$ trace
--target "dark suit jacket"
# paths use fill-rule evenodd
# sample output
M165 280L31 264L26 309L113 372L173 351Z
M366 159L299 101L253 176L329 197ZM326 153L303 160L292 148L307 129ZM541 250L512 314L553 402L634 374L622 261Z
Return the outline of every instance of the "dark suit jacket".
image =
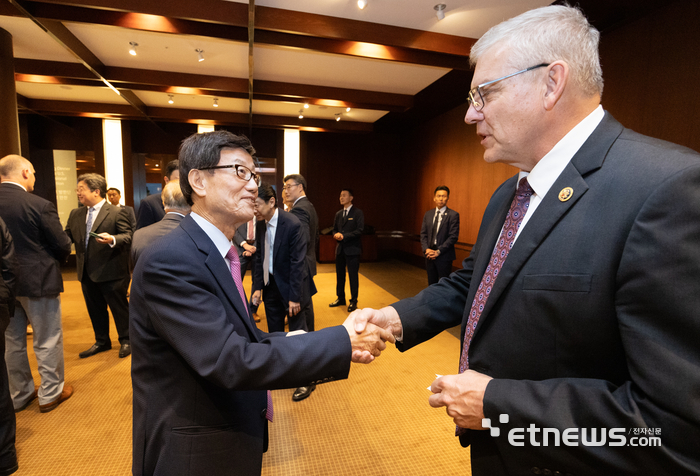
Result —
M275 282L283 298L283 302L286 308L289 301L298 302L303 306L307 305L311 296L316 290L310 277L306 259L306 244L303 226L295 216L278 208L278 218L273 247L273 266ZM264 220L259 220L256 225L256 248L261 252L256 252L253 258L253 287L251 291L262 290L264 286L263 265L267 227Z
M178 226L183 216L177 213L167 213L162 220L158 222L136 231L133 236L130 255L130 267L133 268L144 249L161 237L167 234Z
M443 259L453 261L456 257L454 245L458 240L459 236L460 220L459 213L447 207L446 214L442 219L437 235L437 245L440 252L438 259ZM432 233L434 219L437 209L433 208L425 213L421 229L420 236L421 245L423 253L429 248L433 240Z
M89 278L94 282L102 282L125 278L129 275L128 261L129 257L128 251L132 238L132 232L129 222L128 213L126 209L114 206L105 201L93 223L92 231L98 233L107 232L115 237L116 243L113 248L108 244L101 244L91 237L88 249L87 270ZM78 279L82 280L85 261L85 249L86 219L88 207L82 206L71 211L68 220L65 231L75 244L76 256L76 264Z
M257 329L237 291L228 266L210 239L191 217L187 216L166 240L158 240L142 254L134 271L130 301L132 358L133 410L133 475L260 475L263 449L266 445L266 390L295 387L347 377L350 368L351 347L347 332L342 326L329 328L299 336L285 337L284 333L266 334Z
M15 300L19 270L17 259L12 237L4 221L0 217L0 306L5 306L6 315L1 308L0 311L0 334L4 340L4 333L9 323L10 317L14 314ZM4 359L4 353L0 358ZM2 378L7 378L3 374ZM3 439L0 441L7 441Z
M13 238L19 269L19 276L17 295L25 297L44 297L57 295L64 291L60 266L71 252L71 240L63 230L54 204L40 197L27 192L23 188L11 183L1 183L0 188L0 216L5 222Z
M120 207L126 209L128 214L129 222L132 228L132 232L136 230L136 216L133 207L120 205Z
M334 219L334 226L333 233L343 233L343 238L336 246L336 256L342 253L348 256L354 256L361 255L362 249L361 237L364 227L364 216L362 211L353 205L350 209L346 218L343 217L343 209L337 212Z
M316 248L319 240L318 223L318 217L315 208L306 196L300 198L292 208L290 212L296 216L305 227L305 229L308 233L306 241L307 245L306 250L306 257L308 266L312 277L317 274L316 259Z
M138 210L138 218L136 224L136 230L158 222L165 216L164 206L163 206L161 193L150 195L141 201Z
M500 438L492 438L487 431L472 431L462 438L463 445L471 442L472 470L475 475L527 474L531 467L580 475L700 475L700 405L700 358L698 310L700 306L700 156L691 150L634 133L607 115L566 167L519 235L494 285L468 350L471 369L494 377L486 389L483 413L502 429ZM461 322L463 337L466 316L488 262L516 189L516 176L502 185L494 194L484 214L476 244L460 270L415 297L395 304L404 325L403 351ZM531 446L525 433L526 447L511 447L506 436L510 428L527 428L531 423L540 428L660 428L662 447L563 446ZM563 188L572 187L574 196L565 201L558 197ZM498 424L500 414L509 414L510 424Z

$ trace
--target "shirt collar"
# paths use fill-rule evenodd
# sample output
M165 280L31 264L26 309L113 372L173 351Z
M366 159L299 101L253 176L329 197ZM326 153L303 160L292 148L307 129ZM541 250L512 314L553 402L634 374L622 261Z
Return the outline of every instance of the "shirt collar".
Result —
M303 198L307 197L304 195L301 196L294 201L293 206L296 205L297 202Z
M437 208L436 206L437 212L442 213L443 213L447 210L447 206L446 205L441 208Z
M194 212L189 213L194 220L212 241L223 258L227 255L232 245L231 241L227 239L223 232L210 222L201 216Z
M518 181L523 177L528 176L528 182L538 197L543 198L565 168L584 143L597 127L605 115L603 108L600 104L596 109L566 134L535 166L529 173L521 170L519 174Z
M87 208L93 208L96 213L100 213L99 212L104 204L107 202L105 201L107 200L103 199L102 200L93 206Z
M14 184L15 185L22 188L25 191L27 191L26 187L16 182L5 180L7 181L2 181L2 183Z
M352 207L354 205L350 204L349 206L345 207L344 206L344 210L348 211L349 213L349 211Z
M278 218L279 214L279 208L275 208L275 210L272 217L271 218L267 223L267 225L274 227L278 226L277 225Z

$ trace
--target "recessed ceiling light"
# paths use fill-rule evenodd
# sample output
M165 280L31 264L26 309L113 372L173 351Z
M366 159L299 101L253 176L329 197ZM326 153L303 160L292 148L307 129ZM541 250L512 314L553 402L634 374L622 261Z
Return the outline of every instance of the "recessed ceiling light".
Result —
M304 108L308 109L309 108L309 104L307 103L305 103L304 106Z
M368 0L358 0L357 2L358 6L360 9L364 9L366 6L368 2Z
M350 106L349 108L348 106L346 109L346 112L350 112L351 110Z

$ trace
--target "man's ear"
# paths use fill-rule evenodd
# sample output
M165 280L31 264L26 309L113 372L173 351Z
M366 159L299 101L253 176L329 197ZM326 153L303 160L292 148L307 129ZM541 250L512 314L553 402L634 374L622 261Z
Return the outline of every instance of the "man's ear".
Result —
M270 204L270 206L274 208L276 205L276 201L275 197L270 197L270 199L268 203Z
M199 196L202 197L206 196L206 190L207 178L205 172L197 169L191 169L188 174L188 181L193 190L194 193Z
M561 98L565 90L568 83L570 71L569 65L563 61L555 61L549 65L546 81L546 91L544 97L544 106L546 110L552 110L557 103Z

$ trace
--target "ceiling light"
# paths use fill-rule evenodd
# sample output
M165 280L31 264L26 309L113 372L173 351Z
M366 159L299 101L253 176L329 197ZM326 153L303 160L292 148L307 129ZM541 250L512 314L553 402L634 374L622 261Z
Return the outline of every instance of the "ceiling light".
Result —
M336 122L340 121L341 117L340 118L341 114L342 113L336 113L335 116L336 116L335 118Z
M437 19L440 20L444 19L445 15L446 4L441 3L434 6L434 9L436 12Z
M309 104L307 103L305 103L304 106L305 109L308 109L309 108Z
M195 49L195 50L198 55L198 62L200 62L204 61L204 57L203 55L204 51L201 49Z
M219 107L218 102L218 98L214 98L213 101L213 107Z
M169 104L173 104L174 103L173 96L174 95L170 94L168 95L169 99L168 102Z
M129 52L132 56L136 56L137 55L136 48L138 47L138 43L134 42L129 42L130 47Z
M351 110L350 106L349 108L348 106L346 109L346 112L350 112Z
M303 119L304 115L303 117L303 109L300 109L299 112L299 119Z
M368 0L358 0L357 4L360 9L364 9L368 2Z

